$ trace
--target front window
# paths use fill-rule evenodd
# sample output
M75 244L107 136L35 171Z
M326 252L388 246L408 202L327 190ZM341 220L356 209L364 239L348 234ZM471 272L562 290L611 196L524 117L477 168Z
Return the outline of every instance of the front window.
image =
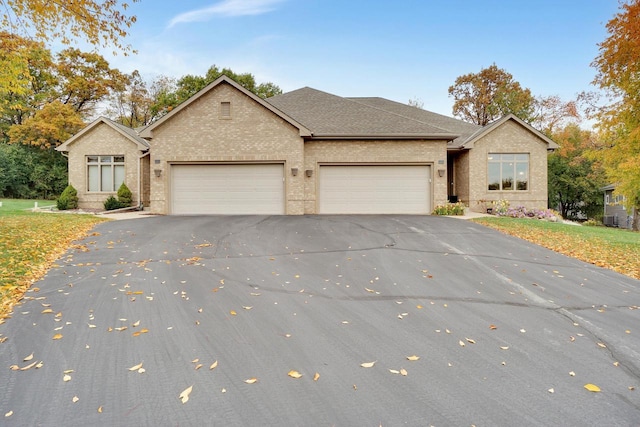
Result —
M516 154L492 153L488 155L488 190L493 191L525 191L529 189L528 183L529 177L529 154Z
M116 191L124 181L124 156L87 156L87 183L88 191L93 192L112 192Z

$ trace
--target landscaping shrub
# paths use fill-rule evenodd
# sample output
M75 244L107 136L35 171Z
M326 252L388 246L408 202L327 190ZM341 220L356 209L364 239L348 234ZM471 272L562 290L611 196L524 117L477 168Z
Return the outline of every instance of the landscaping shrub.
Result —
M69 209L69 200L67 196L64 196L62 195L57 199L56 204L58 210L65 210Z
M63 191L57 201L57 206L58 210L75 209L78 207L78 200L77 191L72 185L68 185Z
M132 200L132 193L123 181L117 192L117 198L120 203L122 206L120 207L127 207L131 206Z
M118 199L117 199L112 195L105 200L104 205L105 210L113 210L118 209L124 207Z
M464 203L459 202L457 203L447 203L443 205L437 205L434 209L432 214L437 215L464 215L465 207Z

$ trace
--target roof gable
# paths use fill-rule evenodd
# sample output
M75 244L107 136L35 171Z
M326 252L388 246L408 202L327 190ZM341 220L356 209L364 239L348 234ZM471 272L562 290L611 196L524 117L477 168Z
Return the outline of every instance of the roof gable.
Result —
M398 139L438 139L451 140L459 136L456 132L433 125L402 114L352 99L334 95L307 87L270 98L265 101L304 124L312 131L314 138L352 138L381 139L385 138Z
M521 126L539 138L543 143L547 144L549 150L557 149L559 146L552 140L536 129L513 114L508 114L508 115L483 127L477 132L469 137L466 141L464 141L460 148L464 148L469 149L473 148L475 142L501 126L508 121L513 121Z
M106 125L127 138L128 140L137 145L138 149L142 151L145 151L149 149L149 144L142 138L138 135L136 131L102 116L92 122L75 135L56 148L57 151L64 152L69 151L69 146L81 138L99 125Z
M285 113L275 108L264 100L243 87L233 80L225 75L223 75L183 102L167 114L141 131L140 135L145 138L153 138L153 131L167 122L171 120L184 109L209 92L221 84L227 84L231 86L265 108L278 116L298 129L301 136L307 136L312 133L303 125Z

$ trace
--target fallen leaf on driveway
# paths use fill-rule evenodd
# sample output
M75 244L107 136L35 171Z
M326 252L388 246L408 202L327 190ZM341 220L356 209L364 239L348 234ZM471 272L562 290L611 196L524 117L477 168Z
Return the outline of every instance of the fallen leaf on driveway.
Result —
M209 369L211 370L215 369L218 365L218 361L217 360L215 361L210 365Z
M293 370L292 370L288 372L288 376L293 377L291 378L297 379L301 378L303 375L297 371Z
M70 381L71 380L71 376L67 374L66 373L63 377L63 381L66 382Z
M320 378L320 374L316 372L313 378L314 381L316 381Z
M4 414L6 415L3 415L7 418L12 416L13 415L13 411L10 411Z
M370 368L374 366L376 362L377 361L372 361L374 362L369 362L361 363L360 366L364 368Z
M257 378L253 377L253 378L248 379L244 381L245 383L249 384L253 384L257 382L258 381Z
M24 361L29 361L33 359L34 355L32 352L30 355L25 357L23 360Z
M408 372L403 368L401 369L400 370L400 374L403 376L407 376L408 374Z
M143 362L140 363L140 364L133 366L127 369L130 371L136 371L143 367Z
M72 398L72 402L75 403L79 401L79 398L76 396L75 396Z
M584 388L588 390L588 391L595 392L600 392L601 390L599 387L593 384L589 383L589 384L584 385Z
M36 362L34 362L24 367L20 368L21 371L24 371L29 369L33 367L37 364L37 360Z
M400 374L400 371L393 369L389 369L389 372L393 374Z
M180 393L179 398L183 404L187 402L189 400L189 396L192 391L193 387L193 385L192 385Z
M58 340L62 338L63 336L64 335L57 333L59 334L55 334L52 339L54 340Z
M467 342L471 344L475 344L476 343L475 340L469 338L465 338Z
M232 310L231 309L230 313L232 316L236 316L237 315L236 311Z
M605 348L607 347L604 343L598 342L597 345L601 348Z
M420 357L416 355L411 355L413 356L409 356L408 355L407 360L412 361L416 361L420 359Z

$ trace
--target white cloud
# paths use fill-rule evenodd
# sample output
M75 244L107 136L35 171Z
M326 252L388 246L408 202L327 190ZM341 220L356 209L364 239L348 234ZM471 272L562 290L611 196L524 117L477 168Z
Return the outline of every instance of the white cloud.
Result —
M206 21L212 17L217 15L222 16L234 16L257 15L267 13L275 9L276 4L280 3L284 0L225 0L201 9L194 10L179 14L172 18L168 26L170 28L180 23L199 22Z

